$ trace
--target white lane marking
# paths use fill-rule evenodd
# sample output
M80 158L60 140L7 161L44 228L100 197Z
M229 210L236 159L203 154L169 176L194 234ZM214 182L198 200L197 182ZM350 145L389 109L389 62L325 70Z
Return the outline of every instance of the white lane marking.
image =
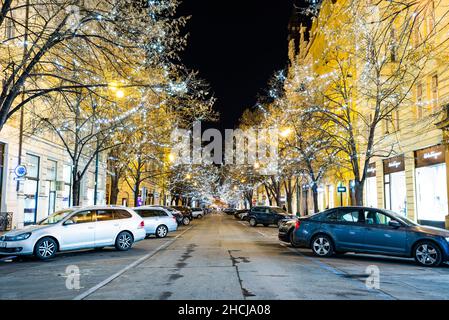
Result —
M163 249L169 246L174 242L181 236L194 227L190 225L190 227L169 241L161 245L155 249L127 266L119 271L98 284L85 292L72 299L75 300L82 300L84 299L98 290L111 282L129 270L137 266L146 260L150 258Z

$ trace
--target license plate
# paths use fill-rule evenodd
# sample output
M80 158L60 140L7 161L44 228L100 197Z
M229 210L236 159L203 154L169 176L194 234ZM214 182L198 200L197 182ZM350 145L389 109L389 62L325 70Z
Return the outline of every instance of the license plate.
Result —
M7 243L5 242L0 242L0 248L6 248L7 247Z

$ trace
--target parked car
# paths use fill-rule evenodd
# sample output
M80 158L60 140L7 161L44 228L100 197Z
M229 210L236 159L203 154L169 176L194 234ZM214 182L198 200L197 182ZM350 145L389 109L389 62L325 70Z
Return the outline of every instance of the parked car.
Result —
M150 206L143 206L141 207L134 208L135 212L142 217L145 223L145 229L147 237L151 235L154 235L159 238L165 238L169 232L173 232L176 231L178 226L176 217L168 210L162 207Z
M125 251L130 249L134 243L145 238L144 220L131 209L120 207L94 206L82 208L72 208L56 212L40 222L36 225L29 226L23 229L9 232L0 237L0 255L33 255L39 259L46 260L54 257L56 252L92 248L102 248L108 246L113 246L120 251Z
M236 211L236 209L234 208L227 208L222 211L228 215L233 215Z
M354 252L359 253L368 253L406 257L413 257L417 263L423 266L438 266L443 262L449 260L449 230L419 225L403 216L388 210L360 207L341 207L328 210L306 218L299 218L292 237L293 245L311 248L315 255L322 257L328 257L336 253Z
M190 223L193 219L192 211L190 208L182 206L172 206L171 208L178 210L183 215L182 224L185 225L189 225Z
M249 222L250 226L255 227L259 224L266 226L266 227L273 224L279 225L279 221L290 218L295 216L290 215L284 210L278 207L264 206L257 206L252 208L248 213L246 220Z
M204 213L203 209L199 208L191 208L192 213L192 217L195 218L196 218L200 219L204 217Z
M190 219L188 218L186 219L182 213L178 210L174 209L173 207L156 205L149 205L152 207L160 207L169 211L176 219L178 226L183 225L187 225L190 223Z
M295 218L290 218L284 219L279 222L279 226L278 237L280 241L288 243L295 247L295 246L292 240L293 234L296 227L298 221L298 217L293 217Z
M234 217L239 220L243 220L243 216L246 216L248 214L249 210L247 209L243 209L241 210L236 210L234 214Z

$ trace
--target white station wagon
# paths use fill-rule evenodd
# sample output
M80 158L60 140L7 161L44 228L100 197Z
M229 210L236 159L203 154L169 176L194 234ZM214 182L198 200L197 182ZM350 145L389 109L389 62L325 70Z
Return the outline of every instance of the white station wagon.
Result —
M132 210L124 207L98 206L80 208L76 207L56 212L38 223L19 230L9 232L0 237L0 255L33 255L42 260L50 259L59 251L64 251L93 248L102 248L108 246L113 246L120 251L128 251L134 243L144 239L146 235L144 220Z

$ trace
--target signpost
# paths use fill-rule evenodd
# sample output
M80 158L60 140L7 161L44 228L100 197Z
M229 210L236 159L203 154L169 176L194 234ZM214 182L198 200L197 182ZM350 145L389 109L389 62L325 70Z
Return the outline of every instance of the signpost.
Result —
M17 181L21 181L25 180L25 176L27 175L27 170L26 166L22 165L18 165L14 170L15 176L16 174L15 180Z
M344 186L340 186L337 188L337 192L340 193L340 206L343 206L343 193L346 193L347 192L347 188Z

